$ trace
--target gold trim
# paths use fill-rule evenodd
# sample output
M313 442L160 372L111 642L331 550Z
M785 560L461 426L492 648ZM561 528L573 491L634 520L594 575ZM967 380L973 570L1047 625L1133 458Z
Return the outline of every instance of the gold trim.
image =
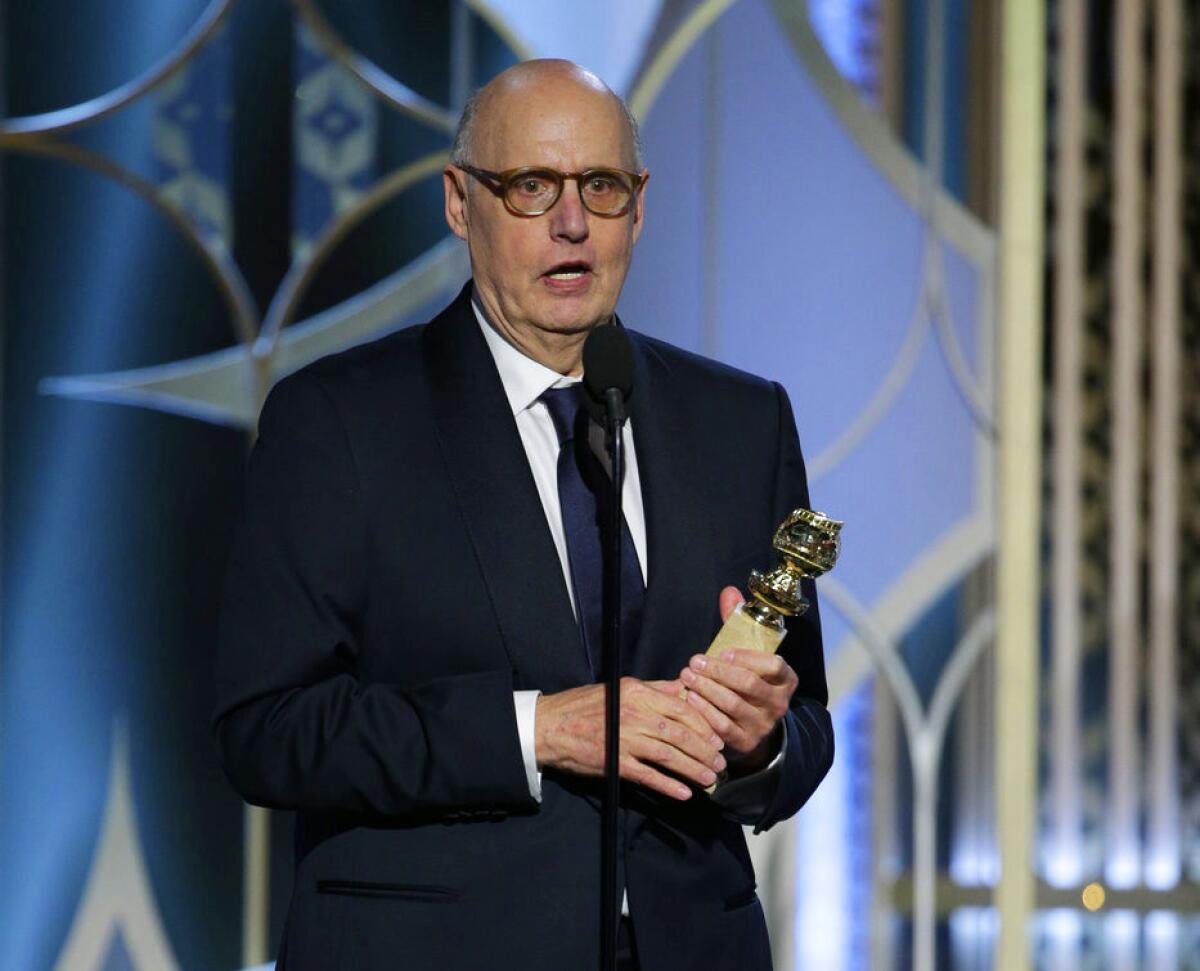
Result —
M639 120L643 120L678 63L690 50L703 33L737 0L704 0L679 26L672 36L662 47L637 80L629 100L630 109Z
M449 151L438 151L394 171L371 187L359 200L336 221L328 225L314 240L307 258L293 263L268 307L255 349L256 356L266 359L270 356L281 330L292 320L307 289L323 263L352 230L387 202L419 180L440 172L449 160Z
M257 330L257 311L248 287L239 269L225 249L211 244L198 232L183 212L164 201L156 186L104 156L83 147L50 139L30 139L10 144L4 150L16 154L56 159L89 170L106 177L143 199L165 216L196 252L214 280L229 311L235 333L240 343L249 344L254 341Z
M21 145L50 133L63 132L83 126L118 111L176 74L204 46L209 42L231 12L237 0L213 0L181 42L154 66L136 77L104 94L72 106L43 113L0 120L0 149Z
M1145 883L1159 889L1178 883L1181 869L1178 716L1181 702L1179 653L1183 645L1179 639L1181 504L1180 447L1182 362L1185 358L1181 338L1181 278L1183 231L1182 183L1185 157L1182 145L1184 90L1182 10L1179 0L1158 0L1155 8L1154 113L1153 239L1152 364L1151 499L1149 603L1149 715L1147 733Z
M247 968L264 964L269 960L269 931L270 874L269 870L271 817L268 809L247 804L243 808L243 845L244 849L243 888L242 963Z
M519 60L523 61L534 59L536 53L528 47L499 13L488 5L485 0L466 0L468 6L493 29L496 34L510 47Z
M293 6L329 56L352 74L359 83L394 108L448 135L453 135L457 126L458 117L449 110L421 96L348 44L326 19L312 0L292 0Z
M993 966L1009 971L1029 971L1032 965L1029 929L1035 902L1035 884L1032 868L1036 829L1039 645L1042 400L1043 221L1046 18L1044 0L1014 0L1004 8L1001 55L1002 79L1000 185L999 451L1000 527L997 562L996 745L995 779L997 840L1001 873L994 895L999 924Z

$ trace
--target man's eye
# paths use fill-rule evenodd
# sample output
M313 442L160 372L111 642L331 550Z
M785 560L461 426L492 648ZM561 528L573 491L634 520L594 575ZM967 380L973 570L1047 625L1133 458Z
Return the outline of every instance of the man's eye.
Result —
M523 194L533 196L541 195L547 192L550 187L548 181L542 178L534 177L523 177L516 184L516 189Z
M608 176L593 176L588 179L587 189L590 193L598 195L612 192L618 187L614 179Z

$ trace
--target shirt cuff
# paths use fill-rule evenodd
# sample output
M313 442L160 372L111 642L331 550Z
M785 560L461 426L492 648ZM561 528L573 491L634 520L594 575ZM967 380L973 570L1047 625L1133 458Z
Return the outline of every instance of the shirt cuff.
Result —
M536 703L541 694L539 690L520 690L513 693L518 735L530 794L537 802L541 803L541 773L536 764L536 746L535 725Z
M774 794L781 773L787 747L787 732L780 723L778 728L780 740L779 751L767 766L756 772L719 782L710 797L727 812L742 822L752 822L762 815Z

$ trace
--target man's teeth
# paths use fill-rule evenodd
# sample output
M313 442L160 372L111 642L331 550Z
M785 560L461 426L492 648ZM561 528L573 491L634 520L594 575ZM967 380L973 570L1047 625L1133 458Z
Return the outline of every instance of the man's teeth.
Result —
M584 270L570 270L568 271L556 271L549 274L552 279L561 280L571 280L579 278L584 274Z

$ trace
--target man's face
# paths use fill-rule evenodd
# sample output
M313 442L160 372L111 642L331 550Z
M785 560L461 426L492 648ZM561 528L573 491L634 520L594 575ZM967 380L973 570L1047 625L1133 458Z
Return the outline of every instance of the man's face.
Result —
M584 209L575 180L567 180L555 205L541 216L516 216L487 187L459 168L446 169L447 217L454 231L468 242L475 284L484 308L504 330L538 341L553 340L552 334L582 333L611 318L643 223L642 195L640 188L628 213L618 217L600 217ZM633 149L621 109L611 97L572 78L559 76L527 83L499 92L480 106L470 164L496 172L528 166L545 166L566 173L601 167L634 169Z

